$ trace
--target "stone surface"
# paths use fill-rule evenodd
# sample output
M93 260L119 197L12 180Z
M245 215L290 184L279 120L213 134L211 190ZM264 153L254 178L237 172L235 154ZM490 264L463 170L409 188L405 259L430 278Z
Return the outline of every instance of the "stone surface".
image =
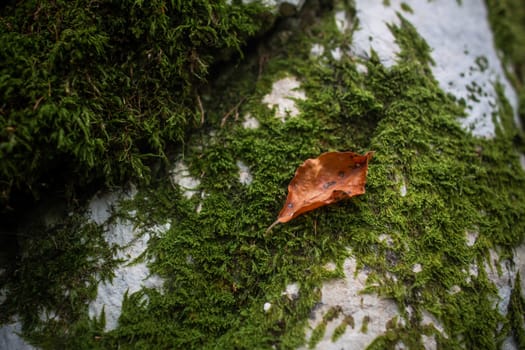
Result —
M400 316L398 308L394 301L379 297L374 294L361 294L367 285L367 279L369 274L365 271L357 269L357 264L355 259L351 257L346 259L343 267L345 279L337 279L324 284L321 293L320 307L316 308L307 331L307 339L311 336L311 332L323 321L323 316L330 310L334 308L341 308L341 313L338 317L327 323L325 334L322 340L316 345L316 349L336 350L343 349L363 349L379 335L383 334L386 330L387 322ZM345 333L334 343L331 338L335 329L344 321L345 317L353 318L354 325L347 325ZM366 331L362 328L366 326Z
M493 43L493 36L488 22L486 6L482 0L456 1L427 1L409 0L405 1L395 0L390 1L390 6L385 6L382 0L357 0L356 4L359 29L353 33L352 53L360 56L369 57L371 49L376 50L384 66L392 66L396 61L399 49L387 25L390 23L399 24L398 13L411 22L432 49L432 57L435 63L432 70L442 89L465 101L468 107L468 117L460 119L462 125L476 136L492 138L495 134L495 126L492 118L493 112L497 112L497 98L494 86L495 82L500 82L503 86L507 97L515 112L515 123L521 125L517 116L517 96L507 79ZM412 8L413 13L402 11L401 4L407 4ZM336 13L336 23L344 23L344 15ZM339 24L340 30L345 30L347 24ZM479 92L473 92L479 88Z
M163 281L157 276L151 275L147 266L146 262L142 262L131 264L136 259L146 250L149 238L149 234L139 235L132 223L120 220L113 223L107 222L111 215L112 208L117 205L120 199L133 197L134 193L122 193L116 192L100 195L93 198L89 205L91 215L90 219L100 225L107 224L106 241L117 248L116 258L123 261L114 271L114 278L110 281L100 281L98 286L96 299L89 304L89 317L98 318L104 309L106 321L105 327L106 331L114 329L118 326L118 319L121 312L122 302L126 292L131 293L137 292L144 287L149 288L161 288ZM169 229L170 223L155 227L156 233Z
M247 113L244 117L243 126L244 128L249 129L257 129L260 125L259 121L249 113Z
M285 291L281 293L284 297L285 295L289 300L293 300L298 298L300 290L300 287L298 283L292 283L288 285L287 284Z
M284 123L287 117L294 117L299 114L299 110L295 102L296 99L304 100L306 97L304 92L300 90L300 82L294 77L286 77L273 83L271 92L265 96L262 101L265 104L270 108L276 108L275 116Z
M22 329L22 325L18 320L14 320L14 322L3 325L0 329L0 349L5 350L29 350L38 349L25 342L19 335Z
M249 167L246 165L241 161L237 161L236 164L239 169L239 182L244 185L249 185L252 183L253 179Z
M187 165L182 160L178 160L175 164L173 168L170 172L170 179L173 185L179 186L183 192L183 193L186 198L190 198L197 193L197 190L200 184L200 180L195 178L190 175Z

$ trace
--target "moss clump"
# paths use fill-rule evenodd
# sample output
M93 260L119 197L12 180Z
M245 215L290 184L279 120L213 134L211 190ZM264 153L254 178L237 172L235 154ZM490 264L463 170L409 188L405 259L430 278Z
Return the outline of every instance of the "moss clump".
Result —
M12 198L11 192L37 194L50 188L63 193L65 183L69 189L96 181L111 183L134 177L139 182L150 177L148 166L160 159L165 159L165 151L172 145L182 141L188 127L201 117L198 107L199 90L208 77L211 66L237 50L266 23L268 15L259 4L241 5L234 1L230 6L224 1L119 1L105 0L101 1L26 1L20 4L11 1L0 7L0 94L2 101L0 110L0 209L17 204L17 198Z
M510 299L508 308L509 320L509 327L516 342L518 348L525 348L525 299L522 292L521 283L521 278L518 270L514 283L514 287Z
M349 326L353 329L355 326L354 317L353 319L352 315L349 315L344 317L344 318L339 325L335 328L333 333L331 337L332 342L336 342L345 332L348 325Z
M386 334L371 344L371 348L392 348L400 341L414 348L421 347L421 334L434 335L439 347L449 349L474 348L495 349L506 331L498 326L509 321L494 306L498 291L481 267L477 277L469 274L470 265L482 266L493 248L503 257L511 256L512 248L524 240L525 176L513 147L521 135L511 126L504 99L499 114L503 121L494 139L478 139L460 128L457 118L464 115L464 107L443 92L431 74L429 49L410 22L401 18L400 25L390 27L401 49L399 62L390 68L383 67L375 53L367 62L347 55L335 61L329 53L332 48L347 49L351 39L338 33L331 9L316 9L320 19L302 31L301 15L286 23L258 51L265 57L248 57L246 62L220 77L201 95L207 115L203 128L193 133L180 151L193 176L200 178L200 194L188 199L168 181L168 173L155 179L149 187L141 187L135 199L121 205L124 214L134 209L137 228L153 235L146 255L153 257L149 268L166 280L162 291L145 289L126 298L117 329L100 335L96 344L101 348L294 349L305 343L305 329L312 310L320 299L320 285L335 275L322 268L329 261L341 267L350 250L360 267L366 267L377 281L366 290L396 301L404 322L392 322ZM264 234L286 198L286 187L298 165L305 160L330 150L376 151L370 166L366 195L303 215L287 224L275 227L270 236ZM302 113L283 123L261 102L275 80L288 75L299 77L308 99L296 102ZM237 159L248 165L254 181L248 186L238 182ZM309 341L318 342L336 313L334 309L328 313ZM426 313L433 315L442 325L445 333L421 324ZM240 121L248 113L257 118L261 127L245 130ZM310 57L311 43L323 43L326 54L319 58ZM296 282L301 286L297 297L282 295L288 284ZM89 333L69 333L64 337L93 342ZM162 234L154 234L153 226L169 221L171 228ZM474 245L467 245L467 232L478 232ZM378 239L383 233L391 237L391 244L384 244ZM404 179L406 194L400 194L400 179ZM356 64L365 65L367 74L360 73ZM266 313L262 308L267 301L273 306ZM222 123L234 106L239 118L234 113ZM412 271L415 264L423 266L419 273ZM457 294L449 293L453 286L461 288ZM345 315L353 328L352 315Z
M24 334L32 339L32 343L44 349L89 347L96 335L103 334L104 324L103 318L99 320L89 320L87 313L88 303L96 297L97 285L102 280L110 280L117 263L114 257L114 249L103 239L104 228L94 223L87 223L82 211L77 207L77 213L69 216L60 218L60 222L52 225L33 222L30 226L25 228L18 238L22 255L5 265L6 269L0 276L0 287L5 293L5 300L0 305L0 323L9 322L12 316L17 315L22 323ZM81 339L76 335L83 334Z
M324 336L326 329L326 325L327 325L326 321L323 320L313 331L309 340L308 347L311 349L315 348L316 345L321 341Z
M431 74L429 49L408 21L402 19L399 27L390 27L402 49L400 63L389 69L382 66L374 55L366 63L368 75L358 73L354 58L344 57L338 62L325 55L320 62L309 59L309 42L320 40L328 49L348 45L347 39L338 37L329 12L318 27L311 27L313 36L277 36L262 75L257 64L248 64L217 82L224 94L210 100L208 126L215 129L214 137L197 134L184 157L195 177L201 175L201 190L206 193L205 199L183 200L163 186L156 190L148 190L136 205L146 215L137 222L155 223L168 217L178 223L150 249L150 253L158 258L151 268L167 279L172 294L150 296L152 306L140 306L141 317L157 310L156 305L176 305L177 315L185 315L185 305L191 304L192 318L175 319L179 327L189 327L195 335L193 346L211 346L203 340L213 324L217 342L242 348L274 346L290 348L300 345L307 315L317 300L319 283L327 276L319 268L327 261L342 261L350 247L361 265L370 268L379 276L397 275L397 282L385 278L383 284L369 290L394 299L402 309L409 305L416 311L405 328L399 328L404 344L422 344L419 336L424 330L419 324L423 311L430 311L443 323L447 337L436 337L441 346L453 348L468 347L495 348L499 337L498 324L505 320L491 304L497 290L483 273L467 282L470 264L483 262L490 248L498 247L504 255L523 239L525 228L519 214L523 211L525 179L516 154L509 152L517 135L513 129L506 129L493 140L476 139L462 130L455 118L463 114L463 108L441 91ZM268 238L264 232L282 204L287 184L296 168L303 160L333 149L373 150L377 153L370 167L369 180L365 196L311 213L276 228ZM271 83L286 74L302 77L308 101L297 101L303 114L282 124L260 101L271 88ZM219 128L223 117L239 100L240 95L246 100L238 109L240 116L248 112L256 116L262 126L258 129L245 129L231 118L224 128ZM235 162L238 158L250 167L254 180L250 186L242 186L237 179ZM279 296L286 283L301 280L300 297L292 301ZM124 330L134 328L134 322L124 325L116 340L121 345L133 340ZM466 246L466 231L479 231L479 241L472 247ZM393 238L393 247L378 245L378 236L386 232ZM319 341L327 321L323 321L310 340L311 345ZM399 194L399 176L406 180L407 193L404 197ZM261 312L261 305L271 301L273 311L266 315ZM463 291L452 297L448 290L458 282ZM185 281L195 279L193 285L201 286L188 292ZM418 263L425 266L418 275L411 268ZM154 344L163 344L161 338L149 333ZM202 200L201 214L192 212ZM216 309L223 317L218 325L215 313Z
M402 2L400 6L401 8L401 10L405 11L405 12L413 14L414 11L413 10L407 3L403 2Z

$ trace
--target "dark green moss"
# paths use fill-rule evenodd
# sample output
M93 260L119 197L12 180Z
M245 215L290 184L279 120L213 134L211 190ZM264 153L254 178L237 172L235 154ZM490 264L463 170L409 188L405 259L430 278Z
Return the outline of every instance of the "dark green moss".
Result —
M11 1L0 7L0 94L2 101L0 108L0 206L3 211L19 202L10 195L49 193L49 188L59 192L94 182L117 183L133 177L137 181L146 181L150 178L149 166L160 160L166 160L165 152L175 144L182 142L188 129L195 126L201 115L198 105L200 90L213 64L230 56L267 23L267 11L259 4L241 5L227 5L225 0L215 1L200 0L189 3L182 1L105 1L25 1L22 5Z
M60 222L47 226L42 223L34 223L19 235L19 240L23 254L15 261L6 266L7 270L0 276L0 288L6 292L5 299L0 306L0 322L8 322L12 316L17 315L22 323L24 334L31 339L33 344L45 349L62 348L72 348L81 343L81 348L89 348L93 343L94 337L103 333L104 325L104 316L99 320L90 320L87 315L88 302L96 297L97 285L101 280L110 280L117 262L113 256L115 252L104 239L103 228L93 223L86 223L85 215L78 213L68 216L60 217ZM69 334L82 334L81 339Z
M414 12L412 8L407 3L403 2L402 2L400 6L403 11L408 13L413 14Z

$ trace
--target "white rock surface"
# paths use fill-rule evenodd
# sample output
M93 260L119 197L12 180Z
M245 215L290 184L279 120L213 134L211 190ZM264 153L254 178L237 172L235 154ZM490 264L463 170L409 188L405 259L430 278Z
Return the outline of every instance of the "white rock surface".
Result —
M341 48L338 47L330 51L332 58L337 61L341 60L341 59L343 55L343 50L342 52Z
M272 90L269 94L265 95L262 102L266 104L270 108L276 107L275 116L283 122L284 122L288 116L293 117L298 116L299 111L295 103L296 99L302 100L306 99L305 93L299 89L300 87L300 82L294 77L286 77L273 83Z
M418 273L422 271L423 269L422 270L422 265L419 263L417 263L413 265L412 270L414 273Z
M22 338L19 335L22 329L22 325L19 321L15 319L12 323L7 324L0 327L0 349L5 350L32 350L39 349L34 347L29 344Z
M448 338L448 335L444 332L444 328L440 321L437 320L433 315L426 311L423 311L421 325L424 326L431 326L436 330L442 334L445 338Z
M263 308L264 312L268 312L271 309L272 305L271 303L267 302L265 302L263 306Z
M190 198L199 191L197 191L200 184L200 180L194 178L190 175L189 170L186 164L182 160L178 160L174 165L173 169L170 172L170 179L173 185L178 185L183 191L183 193L186 198Z
M515 265L516 271L520 272L521 281L520 279L521 285L521 289L524 296L525 298L525 242L519 246L515 251L514 258L513 256L513 261Z
M281 293L289 298L287 299L293 300L298 298L300 290L299 284L297 283L292 283L287 285L285 291Z
M498 81L504 86L506 96L515 111L515 123L521 125L517 116L518 97L505 76L501 63L493 43L493 35L488 22L486 8L483 0L453 1L390 0L390 6L383 5L383 0L356 0L356 5L359 28L353 35L352 51L359 56L369 57L371 48L377 52L382 63L388 67L395 64L399 48L387 26L388 23L399 24L398 12L415 26L418 32L427 42L432 49L431 55L436 64L431 69L443 90L465 100L468 107L468 117L459 119L465 129L471 130L475 136L492 138L495 134L495 125L492 119L493 112L497 111L497 99L494 84ZM405 3L413 9L413 13L401 11L401 3ZM345 26L338 24L342 21L343 15L336 13L336 23L343 31ZM474 91L479 87L481 92ZM476 103L473 99L480 100Z
M340 32L345 33L350 29L350 22L348 18L348 16L346 12L342 10L335 12L335 21L337 28Z
M392 300L381 298L374 294L360 294L365 287L368 276L367 271L359 270L356 275L357 264L355 259L351 257L346 259L343 266L345 275L344 279L333 280L324 284L321 291L322 295L319 308L314 311L313 319L309 320L309 328L307 332L307 339L311 334L312 330L322 322L324 314L334 307L342 309L341 315L333 320L327 323L325 335L315 348L326 350L353 349L364 349L378 336L386 331L387 322L398 316L398 322L402 322L397 305ZM335 328L343 322L344 317L351 317L354 321L354 327L348 325L345 332L336 342L332 342L331 338ZM363 322L367 322L367 332L362 331Z
M127 221L118 220L114 223L109 224L106 234L106 241L112 245L118 247L116 258L123 259L123 263L114 270L114 278L110 281L101 281L98 286L96 299L89 304L89 314L90 318L100 317L102 310L104 310L106 320L105 331L115 329L118 325L118 319L121 313L122 302L126 291L130 294L138 291L144 287L149 288L160 288L163 282L161 278L150 274L146 262L133 263L146 249L150 234L139 235L132 223ZM112 208L117 205L120 199L134 195L134 193L123 195L117 192L113 192L95 197L89 204L91 211L90 219L99 224L105 224L110 217ZM160 233L169 229L169 223L155 229L156 233Z
M242 161L237 161L236 164L239 169L239 182L244 185L249 185L252 183L253 179L249 167L245 165Z
M466 240L467 246L472 247L475 243L477 240L478 236L478 232L466 232Z
M400 184L399 192L402 197L405 197L407 194L407 185L405 177L404 176L399 180Z
M310 55L313 57L318 57L322 56L325 50L324 46L322 44L316 43L314 44L313 44L310 50Z
M242 124L245 129L255 129L259 128L260 124L258 120L249 113L247 113L244 118L244 120Z
M512 266L508 260L499 261L501 260L498 254L495 250L491 249L489 251L490 255L489 260L485 264L484 269L486 270L488 279L497 287L498 291L499 300L494 300L494 304L502 315L506 314L516 275L518 266ZM523 255L519 256L519 251L515 258L517 260L523 259ZM522 249L523 245L519 248Z

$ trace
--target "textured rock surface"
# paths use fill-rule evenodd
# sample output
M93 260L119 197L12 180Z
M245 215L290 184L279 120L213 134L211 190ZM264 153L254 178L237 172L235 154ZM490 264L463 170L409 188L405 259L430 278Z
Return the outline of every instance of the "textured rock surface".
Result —
M110 331L117 327L125 293L132 294L144 288L160 288L164 282L157 276L151 276L146 262L138 262L134 261L146 250L150 235L139 235L132 223L119 220L113 223L108 223L112 211L122 198L130 198L134 195L132 190L130 194L123 194L118 192L97 196L89 203L90 211L90 219L100 225L108 225L105 240L117 249L116 258L121 259L122 264L114 270L114 276L111 281L99 282L96 299L89 305L89 316L93 318L99 318L103 310L105 315L105 330ZM169 229L169 224L156 227L155 231L160 232Z
M322 290L321 306L315 311L315 316L310 322L310 328L315 329L323 320L323 316L331 309L335 307L340 308L341 312L337 318L329 321L326 327L326 337L317 344L318 349L334 349L346 348L363 349L375 339L377 335L383 333L386 325L394 319L400 317L398 308L395 302L377 296L373 294L360 294L367 286L368 272L358 269L355 259L349 257L343 265L345 278L332 281L323 285ZM349 317L354 321L346 326L346 330L336 343L331 340L336 328L346 322Z
M285 121L287 117L294 117L298 115L299 111L295 103L296 99L303 100L306 98L304 92L299 89L301 83L294 77L286 77L275 82L272 86L272 90L269 94L265 96L262 102L266 104L270 108L276 108L275 116L283 122Z
M20 322L16 321L0 327L0 349L13 350L31 350L36 348L27 343L18 335L22 330L22 326Z
M389 6L384 6L382 1L355 1L360 27L353 35L352 51L357 55L369 56L371 49L376 50L384 66L391 66L395 61L399 48L387 25L399 23L398 13L408 19L432 48L432 57L435 63L432 67L433 73L443 90L452 94L458 98L467 101L468 117L462 120L462 125L479 137L494 137L495 131L492 113L497 112L497 98L494 84L499 81L504 87L506 96L513 107L518 125L517 112L517 96L504 74L502 66L493 43L494 39L488 21L486 8L482 0L466 1L460 5L452 1L440 2L416 1L391 1ZM401 3L409 5L413 12L402 11ZM338 22L344 23L344 15L339 13ZM349 25L340 24L341 31Z

